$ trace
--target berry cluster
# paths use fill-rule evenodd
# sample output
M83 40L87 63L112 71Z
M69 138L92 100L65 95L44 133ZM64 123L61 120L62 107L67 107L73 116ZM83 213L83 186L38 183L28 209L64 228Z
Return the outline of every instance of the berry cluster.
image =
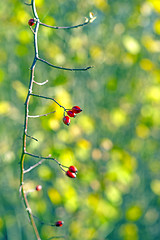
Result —
M66 175L71 178L76 178L76 175L78 171L76 167L74 166L70 166L68 169L70 170L66 171Z
M64 124L69 126L70 122L70 117L76 117L76 114L80 113L82 110L79 106L75 106L73 107L71 108L73 109L68 110L67 113L68 116L64 116L63 119Z

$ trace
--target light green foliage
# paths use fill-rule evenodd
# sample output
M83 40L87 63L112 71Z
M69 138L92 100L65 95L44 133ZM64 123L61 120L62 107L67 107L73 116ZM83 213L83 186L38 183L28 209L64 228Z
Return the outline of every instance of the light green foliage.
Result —
M43 86L34 86L34 93L53 97L68 109L77 104L83 109L82 113L72 120L69 128L62 123L63 111L52 101L32 98L30 106L30 114L34 115L57 111L51 115L35 119L29 119L29 134L39 139L38 143L28 138L28 151L37 154L46 156L50 154L63 164L69 166L73 164L79 169L76 180L68 178L53 161L45 162L37 168L25 175L26 189L33 188L38 184L43 185L43 190L35 194L30 193L28 197L33 213L44 221L53 223L58 220L64 220L64 227L55 229L48 226L43 226L35 219L43 240L53 236L66 236L66 240L139 240L143 239L150 240L159 239L160 233L159 223L160 185L160 74L159 66L160 52L160 5L159 0L126 0L122 1L100 0L70 0L66 1L36 0L40 20L47 24L61 26L74 25L85 21L85 17L91 17L93 11L96 20L83 28L68 30L55 30L40 26L38 40L40 57L56 65L67 67L83 67L91 65L96 67L85 72L70 72L57 70L38 62L35 73L35 81L42 82L48 79L48 83ZM1 21L0 34L0 167L0 240L27 240L34 239L34 235L28 221L21 199L18 194L19 182L19 165L21 150L24 113L24 103L29 81L29 68L33 58L33 34L30 30L27 22L32 17L30 7L17 0L0 1L0 17ZM38 161L27 156L25 162L26 169Z

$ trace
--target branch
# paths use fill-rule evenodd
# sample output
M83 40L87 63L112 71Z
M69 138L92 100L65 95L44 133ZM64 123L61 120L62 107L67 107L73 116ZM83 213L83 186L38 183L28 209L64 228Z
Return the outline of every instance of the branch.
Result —
M53 227L57 226L55 224L47 223L46 223L42 221L37 217L32 214L32 216L38 220L41 224L47 225Z
M45 63L50 66L54 68L61 69L61 70L76 71L85 71L93 67L94 66L90 66L85 68L68 68L64 67L56 66L50 63L45 60L41 59L42 58L37 57L37 61L38 60L44 63Z
M52 26L47 24L45 24L41 22L38 23L41 25L49 28L58 29L70 29L82 27L89 24L90 23L92 23L96 18L92 12L89 13L89 18L85 18L85 22L84 23L72 26L64 26L60 27L56 26Z
M53 235L53 237L46 239L49 240L56 238L67 238L64 236L56 236L54 237Z
M26 135L26 136L38 142L38 139L35 138L27 134ZM29 116L28 115L28 117L29 117Z
M43 163L46 159L43 159L41 160L37 163L29 168L25 170L23 170L23 172L24 174L31 171L32 170Z
M47 82L48 84L48 80L45 81L41 83L37 82L33 80L34 83L41 86L46 84Z
M53 237L47 238L47 240L50 240L54 238L67 238L64 236L58 236L56 237L57 236Z
M30 80L29 83L28 92L25 103L25 114L24 121L23 138L22 149L20 165L20 193L22 197L22 199L24 203L25 208L27 211L30 223L32 226L37 240L41 240L40 236L38 231L33 217L31 211L29 204L24 188L24 172L23 174L24 169L24 165L26 146L26 137L27 139L26 133L27 135L28 118L29 106L30 92L32 92L33 85L34 71L36 63L36 58L38 55L38 51L37 36L39 24L37 20L37 22L34 31L35 32L34 37L34 46L35 54L33 62L31 68ZM38 20L39 18L36 9L35 4L35 0L31 0L31 5L34 17Z
M38 23L41 25L49 28L58 29L71 29L75 28L82 27L89 24L90 22L87 17L86 20L84 23L72 26L62 26L62 27L47 25L49 24L45 24L41 22Z
M64 167L59 161L54 158L50 157L45 157L37 155L27 152L25 152L25 154L35 158L46 160L52 160L56 162L64 172L66 171L62 168Z
M50 112L46 114L39 115L31 116L33 115L28 115L29 118L37 118L45 116L49 116L47 115L57 112L55 111L51 112Z
M61 163L60 163L54 158L48 157L44 157L37 155L27 152L24 153L27 155L32 156L32 157L46 160L46 159L55 161L58 165L61 165Z
M44 96L36 94L30 93L31 96L33 96L41 98L48 99L53 101L58 105L60 105L58 106L64 108L64 110L66 110L65 107L64 107L57 102L54 98Z
M25 5L31 6L33 4L29 3L24 2Z

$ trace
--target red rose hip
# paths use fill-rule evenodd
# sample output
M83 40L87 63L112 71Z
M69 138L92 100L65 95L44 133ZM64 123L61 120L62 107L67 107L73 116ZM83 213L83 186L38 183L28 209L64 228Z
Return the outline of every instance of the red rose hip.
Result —
M34 19L30 19L28 22L29 26L33 26L35 23L34 24Z
M70 166L69 169L69 171L73 173L77 173L78 170L77 169L75 166Z
M55 224L56 227L62 227L64 223L63 221L57 221Z
M70 123L70 118L68 116L64 116L63 119L64 124L69 125Z
M37 185L36 187L36 191L41 191L42 190L42 186L41 185Z
M83 110L78 106L73 106L72 108L72 112L76 113L76 114L81 112Z
M71 117L75 117L76 115L72 110L68 110L70 111L67 111L67 114Z
M76 174L68 170L66 173L67 176L71 178L76 178Z

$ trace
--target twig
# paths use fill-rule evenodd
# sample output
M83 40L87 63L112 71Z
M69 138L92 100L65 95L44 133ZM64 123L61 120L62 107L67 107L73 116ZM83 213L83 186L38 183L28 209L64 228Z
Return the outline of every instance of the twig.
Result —
M46 159L43 159L41 160L37 163L29 168L25 170L23 170L23 172L24 174L29 172L35 168L43 163Z
M67 238L64 236L53 236L53 237L46 239L49 240L56 238Z
M59 26L61 27L56 26L52 26L47 24L45 24L41 22L39 22L39 24L49 28L58 29L71 29L81 27L89 24L90 23L89 20L85 22L84 23L72 26L61 26L63 27Z
M25 5L31 6L33 4L29 3L24 2Z
M74 71L84 71L88 70L94 66L90 66L85 68L68 68L64 67L56 66L50 63L45 60L42 59L38 57L37 60L38 60L45 63L50 66L54 68L61 69L61 70Z
M37 217L32 214L32 216L38 220L41 224L47 225L52 227L57 226L55 224L47 223L46 223L42 221Z
M31 96L33 96L37 97L51 100L55 102L55 103L59 105L59 107L65 108L63 109L66 110L65 107L64 107L57 102L54 98L44 96L36 94L30 93Z
M47 82L48 84L48 80L45 81L41 83L37 82L33 80L34 83L41 86L46 84Z
M35 138L27 134L26 135L26 136L38 142L38 139Z
M64 172L64 169L61 167L63 166L59 161L54 158L50 157L45 157L37 155L27 152L25 152L25 154L35 158L47 160L52 160L56 162L61 168Z
M49 116L47 115L57 112L55 111L51 112L50 112L46 114L38 115L32 116L34 115L28 115L29 118L37 118L45 116Z

